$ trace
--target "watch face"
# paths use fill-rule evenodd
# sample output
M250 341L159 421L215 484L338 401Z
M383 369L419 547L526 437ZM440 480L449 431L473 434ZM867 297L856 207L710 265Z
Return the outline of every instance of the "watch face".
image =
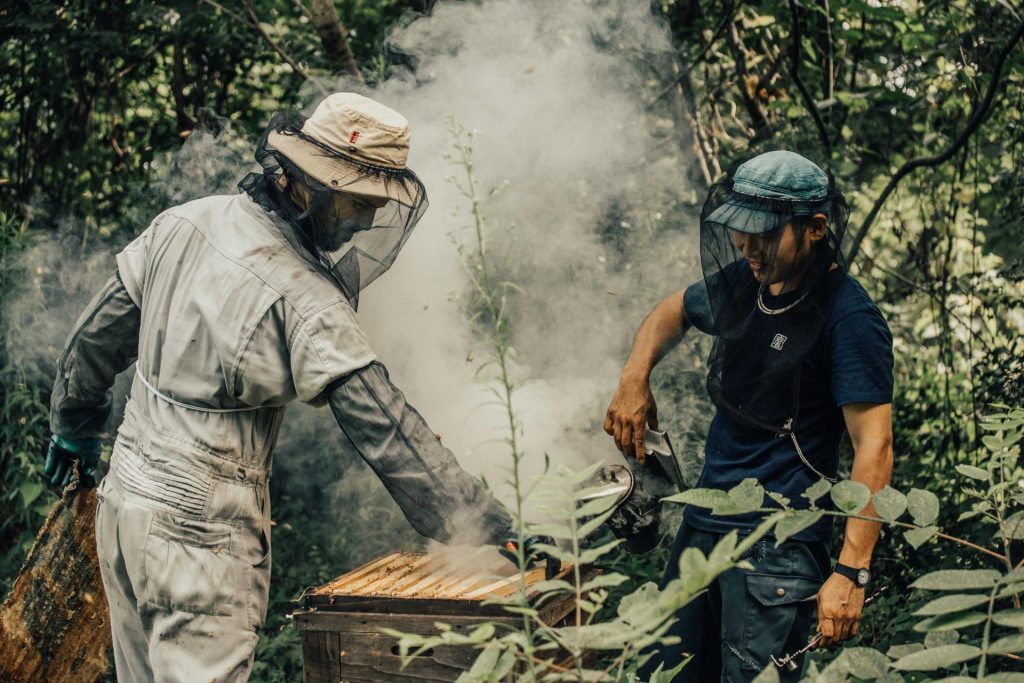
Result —
M869 582L870 578L870 573L868 569L859 569L857 573L857 582L861 587L865 586Z

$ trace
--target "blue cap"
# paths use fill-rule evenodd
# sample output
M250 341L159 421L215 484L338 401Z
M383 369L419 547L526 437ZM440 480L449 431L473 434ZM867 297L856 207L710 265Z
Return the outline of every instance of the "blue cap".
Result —
M754 234L763 234L780 227L780 216L809 215L819 212L828 213L829 181L827 174L818 166L803 156L789 151L779 150L761 154L743 163L732 177L732 191L727 199L708 216L704 221L739 231Z

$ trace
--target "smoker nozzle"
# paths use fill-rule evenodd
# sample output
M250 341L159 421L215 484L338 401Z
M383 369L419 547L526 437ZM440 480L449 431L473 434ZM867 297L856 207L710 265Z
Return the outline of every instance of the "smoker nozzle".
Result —
M613 504L614 510L606 523L616 537L622 539L628 551L634 554L642 554L648 552L657 546L661 539L660 528L660 511L657 499L645 492L640 481L629 468L616 464L602 467L581 487L591 492L580 499L580 504L592 499L610 496L617 497Z

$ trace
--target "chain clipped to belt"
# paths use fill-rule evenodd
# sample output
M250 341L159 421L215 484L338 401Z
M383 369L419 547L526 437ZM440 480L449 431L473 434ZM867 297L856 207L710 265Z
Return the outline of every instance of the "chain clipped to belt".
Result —
M807 644L795 652L777 658L772 654L771 661L779 668L789 672L796 671L798 667L797 660L800 656L813 649L821 642L823 635L819 629L814 636L810 638ZM882 586L865 600L864 607L879 597L887 588L887 586Z

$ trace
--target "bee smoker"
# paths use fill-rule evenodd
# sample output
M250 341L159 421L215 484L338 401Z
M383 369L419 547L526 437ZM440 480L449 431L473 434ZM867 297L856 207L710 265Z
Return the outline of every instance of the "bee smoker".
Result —
M601 467L581 488L588 491L577 503L581 505L589 501L606 497L614 497L613 511L606 523L616 537L624 540L627 551L636 554L646 553L657 546L660 540L660 518L659 501L644 490L640 481L630 469L624 465L614 464Z

